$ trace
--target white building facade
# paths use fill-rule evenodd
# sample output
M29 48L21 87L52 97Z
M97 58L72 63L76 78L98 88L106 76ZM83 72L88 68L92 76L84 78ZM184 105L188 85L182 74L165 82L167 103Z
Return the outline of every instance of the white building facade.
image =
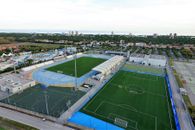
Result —
M132 54L134 55L130 55L129 60L131 62L137 63L140 64L148 65L151 66L149 65L154 66L165 67L167 62L166 57L161 55L152 55L136 54Z
M4 92L11 93L16 93L24 90L35 85L36 83L35 81L26 79L21 75L19 74L10 74L6 75L0 76L0 90Z

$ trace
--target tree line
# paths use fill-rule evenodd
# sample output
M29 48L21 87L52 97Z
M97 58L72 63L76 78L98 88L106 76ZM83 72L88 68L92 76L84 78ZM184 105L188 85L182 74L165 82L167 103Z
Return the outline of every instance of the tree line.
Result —
M78 42L83 41L84 43L88 43L92 41L107 41L111 42L120 43L121 40L123 40L126 42L131 42L135 43L138 42L142 42L150 44L177 44L181 45L186 44L195 44L195 38L194 38L190 36L177 36L174 38L170 38L170 36L166 35L156 36L158 37L148 36L138 36L120 35L84 35L72 36L68 36L64 34L43 34L17 33L0 33L0 37L6 38L10 38L10 37L15 40L13 41L20 42L37 42L37 39L46 39L52 41L51 43L56 43L54 42L62 40L69 41Z

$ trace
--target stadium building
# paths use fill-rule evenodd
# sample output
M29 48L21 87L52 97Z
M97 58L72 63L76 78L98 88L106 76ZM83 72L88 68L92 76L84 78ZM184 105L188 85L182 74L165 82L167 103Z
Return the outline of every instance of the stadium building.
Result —
M111 73L112 71L113 70L124 61L124 57L122 56L115 56L110 59L99 65L92 69L92 70L96 71L101 72L102 75L107 75Z
M12 68L13 66L13 64L11 63L3 62L1 63L0 64L0 71L2 71L8 68Z
M27 79L24 79L26 78L22 75L18 74L7 74L9 75L4 75L0 77L0 90L4 92L12 93L16 93L24 90L25 89L35 85L35 81Z
M131 62L147 65L158 66L165 67L167 62L166 57L161 55L152 55L136 54L132 54L131 56L130 54L129 61Z

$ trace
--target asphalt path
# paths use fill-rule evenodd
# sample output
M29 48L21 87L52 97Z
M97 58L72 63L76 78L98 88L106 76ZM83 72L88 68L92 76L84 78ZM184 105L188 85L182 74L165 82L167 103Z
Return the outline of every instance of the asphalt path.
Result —
M43 121L42 119L28 115L18 112L4 108L0 107L0 116L8 119L13 120L17 122L25 124L36 128L42 130L73 130L73 129L53 122L47 121Z

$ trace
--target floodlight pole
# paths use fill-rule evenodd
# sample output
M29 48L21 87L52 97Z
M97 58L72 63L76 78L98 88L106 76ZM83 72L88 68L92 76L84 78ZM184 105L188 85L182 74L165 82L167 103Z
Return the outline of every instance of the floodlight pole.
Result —
M8 95L7 102L8 100L8 104L10 104L10 100Z
M77 90L77 60L76 62L77 56L77 51L76 49L75 55L74 59L75 57L75 90Z
M122 57L122 47L123 43L121 41L121 54L120 54Z
M47 115L49 115L48 104L47 97L47 93L45 89L44 91L45 103L46 111Z

